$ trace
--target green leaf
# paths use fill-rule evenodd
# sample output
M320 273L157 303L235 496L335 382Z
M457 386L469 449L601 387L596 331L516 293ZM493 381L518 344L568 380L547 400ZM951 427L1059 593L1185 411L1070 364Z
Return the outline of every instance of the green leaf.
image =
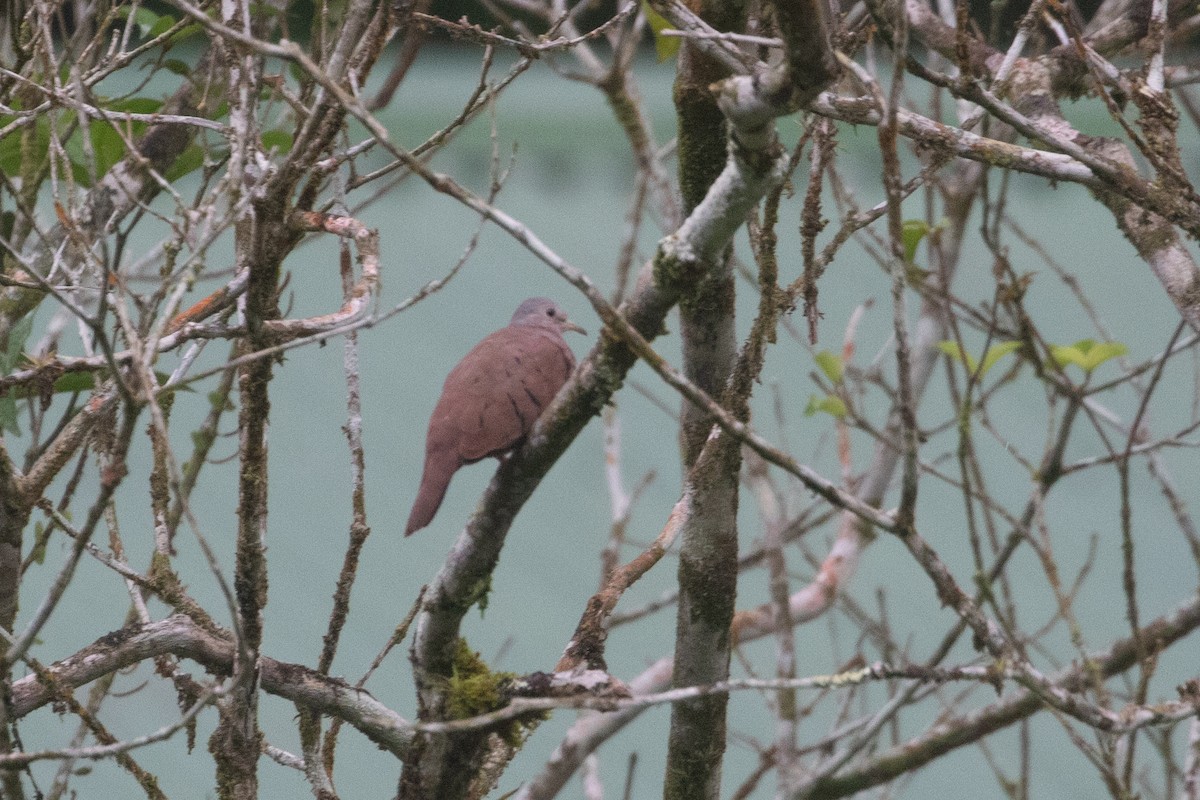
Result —
M267 15L273 15L279 17L283 17L286 15L284 11L269 3L256 2L250 4L250 12L252 16L256 18ZM339 2L333 5L341 5Z
M35 540L34 545L29 555L32 562L40 565L44 563L46 553L48 538L45 534L45 525L40 521L35 523Z
M970 373L974 374L978 368L978 362L975 357L961 349L957 342L950 340L944 340L938 343L938 349L953 359L957 360L964 364Z
M155 38L165 33L176 24L177 20L168 15L163 15L143 34L148 38Z
M119 114L128 112L129 113L152 114L158 112L163 104L161 100L147 97L132 97L113 101L103 106L107 110Z
M681 44L681 38L661 36L660 32L674 27L668 20L656 12L648 3L643 0L642 7L643 13L653 33L657 57L660 63L674 57L679 51Z
M226 412L235 410L235 405L229 400L228 396L214 390L206 395L209 404L212 409Z
M906 276L906 282L910 287L920 290L931 273L931 272L912 263L904 264Z
M920 243L931 230L930 226L922 219L910 219L902 222L902 241L904 248L905 262L911 264L914 260L917 249Z
M190 75L192 71L192 66L179 59L167 59L163 61L163 67L174 74L186 77Z
M71 372L61 376L55 381L53 389L54 393L74 393L88 391L95 387L95 375L90 372Z
M167 372L158 370L153 371L159 387L163 387L170 380L171 374ZM169 392L195 393L196 390L189 385L186 385L170 387Z
M28 126L0 138L0 172L12 177L21 177L25 168L32 172L36 171L46 159L50 141L50 130L48 117L40 117L33 125L31 134ZM23 143L27 136L32 136L30 154L33 158L29 164L23 163ZM0 128L13 121L16 117L8 116L0 116Z
M192 144L187 147L175 160L167 170L164 176L168 181L173 182L194 171L202 166L204 162L204 150L200 145Z
M25 345L32 331L33 321L33 314L29 313L19 320L10 328L6 349L0 353L0 374L6 375L13 372L22 359ZM9 431L19 436L21 432L18 422L18 413L17 398L11 389L0 398L0 432Z
M6 349L0 352L0 373L6 375L12 372L20 362L28 338L32 331L33 321L33 314L29 313L19 320L10 328Z
M1068 346L1058 345L1050 345L1051 356L1061 368L1071 364L1078 366L1087 373L1091 372L1102 363L1113 358L1126 354L1128 350L1127 346L1119 342L1110 342L1098 343L1091 339L1085 339Z
M96 160L96 174L102 176L108 172L124 155L126 151L125 142L112 124L102 121L93 121L89 126L89 131Z
M957 342L946 340L938 343L938 348L950 357L963 363L972 375L976 375L981 380L987 373L1002 357L1019 349L1021 345L1019 341L1004 341L990 346L984 354L982 360L977 360L972 354L962 351Z
M988 348L983 357L980 365L979 378L982 379L995 363L1004 356L1017 350L1021 347L1020 341L1005 341L993 345Z
M290 151L293 141L293 137L291 133L279 129L264 131L261 135L261 141L263 149L269 151L274 149L280 154L285 154Z
M11 394L0 397L0 433L7 431L11 432L20 437L21 433L17 418L18 412L15 398Z
M159 15L144 7L138 7L134 13L133 20L143 38L147 37L149 33L160 21ZM114 10L116 14L119 18L128 19L131 9L127 6L121 6Z
M815 359L817 364L828 379L835 384L839 384L842 380L844 373L844 368L841 358L828 350L823 350L815 355Z
M823 397L819 397L812 395L804 412L805 416L812 416L819 412L827 413L836 418L840 419L845 417L847 413L847 407L842 399L832 394L828 394Z
M136 9L134 21L142 38L154 38L163 34L178 22L170 15L159 15L142 6ZM168 42L168 46L176 44L185 38L201 31L203 26L199 23L192 23L185 26L171 36ZM114 11L119 18L125 19L129 17L130 10L129 6L121 6Z
M51 390L54 394L64 393L76 393L86 391L94 388L95 382L94 374L87 372L71 372L63 375L56 379ZM28 399L30 396L41 397L41 386L18 385L8 388L8 396L16 400Z
M175 33L167 40L168 46L174 46L196 35L203 33L203 28L202 24L197 22L185 25Z
M92 120L86 128L94 160L95 176L102 176L124 157L126 150L125 141L115 127L109 122L102 120ZM91 176L89 156L84 146L80 135L77 131L66 143L66 149L72 165L74 177L85 186L90 186ZM131 132L135 135L145 128L145 123L133 123Z

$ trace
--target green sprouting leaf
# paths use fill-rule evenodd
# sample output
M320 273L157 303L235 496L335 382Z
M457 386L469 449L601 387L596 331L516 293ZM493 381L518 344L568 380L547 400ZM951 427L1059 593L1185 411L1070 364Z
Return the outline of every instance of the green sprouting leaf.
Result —
M1128 353L1128 348L1125 344L1118 342L1107 342L1098 344L1089 351L1088 369L1093 369L1108 360L1124 355Z
M46 547L49 537L45 535L45 525L39 521L34 525L35 540L30 552L29 557L32 562L40 565L44 563L46 552Z
M963 363L971 374L975 375L981 380L987 373L1002 357L1019 349L1021 345L1019 341L1006 341L997 343L988 347L981 360L975 358L972 354L962 351L957 342L946 340L938 343L938 348L950 357Z
M922 219L909 219L902 222L902 238L906 263L913 263L917 249L920 243L931 230L930 226Z
M293 142L293 138L292 134L286 131L276 129L265 131L260 135L263 149L267 151L274 149L280 154L286 154L291 148Z
M938 349L953 359L957 360L964 364L970 373L974 374L978 368L978 361L969 353L962 350L956 341L948 340L944 340L938 343Z
M1083 339L1071 345L1051 345L1050 349L1052 357L1061 368L1069 364L1074 364L1089 373L1101 364L1110 359L1123 355L1128 352L1127 346L1119 342L1108 342L1098 343L1091 339Z
M829 394L823 397L819 397L815 395L811 396L804 412L806 416L812 416L819 412L827 413L836 418L840 419L846 416L847 408L843 400L835 395Z
M844 367L841 358L828 350L823 350L816 354L815 359L817 364L824 374L832 383L837 384L841 382L844 374Z
M979 378L981 379L1002 357L1019 349L1022 344L1018 341L1004 341L993 345L988 348L983 357L980 364Z
M915 289L921 289L931 272L912 263L905 264L906 281L909 286Z
M155 370L153 373L157 381L159 387L164 387L171 378L171 373ZM177 385L169 388L167 392L174 392L195 393L196 390L189 385Z
M236 410L236 407L227 395L214 391L206 395L209 404L212 409L227 412Z
M682 41L676 37L660 36L661 31L675 27L668 20L656 12L648 3L643 0L642 7L643 13L653 32L657 57L659 62L665 61L675 56L679 51Z

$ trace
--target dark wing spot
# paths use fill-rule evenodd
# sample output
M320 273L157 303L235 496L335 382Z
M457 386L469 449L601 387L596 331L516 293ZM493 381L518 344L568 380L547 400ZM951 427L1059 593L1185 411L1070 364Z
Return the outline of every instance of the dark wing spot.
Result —
M509 400L515 414L520 421L522 433L529 431L530 426L529 422L526 419L514 397L509 394Z
M523 390L532 403L538 408L539 415L543 408L543 404L535 394L529 390L527 386L522 385Z

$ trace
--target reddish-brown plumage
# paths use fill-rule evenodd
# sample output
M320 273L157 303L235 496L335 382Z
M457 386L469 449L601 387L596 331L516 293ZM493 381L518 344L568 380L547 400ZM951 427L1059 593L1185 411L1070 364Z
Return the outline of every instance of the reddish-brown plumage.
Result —
M406 536L428 525L439 508L452 476L461 466L492 456L501 456L520 444L544 409L571 374L576 361L562 334L566 329L582 332L551 299L531 297L519 306L508 326L484 338L450 371L429 423L421 484L406 527Z

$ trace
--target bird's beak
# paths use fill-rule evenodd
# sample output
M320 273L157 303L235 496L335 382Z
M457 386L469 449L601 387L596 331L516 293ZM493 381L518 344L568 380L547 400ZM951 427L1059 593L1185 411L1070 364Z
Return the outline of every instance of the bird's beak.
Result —
M573 331L587 336L587 333L585 329L579 325L568 319L564 319L561 326L564 331Z

